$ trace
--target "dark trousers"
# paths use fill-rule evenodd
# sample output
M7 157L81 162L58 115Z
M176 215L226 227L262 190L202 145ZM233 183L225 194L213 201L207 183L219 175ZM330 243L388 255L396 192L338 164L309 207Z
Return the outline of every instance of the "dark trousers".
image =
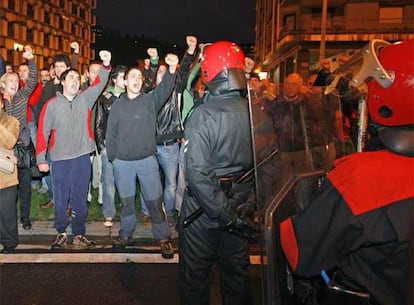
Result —
M4 189L0 189L0 243L6 248L15 248L18 243L18 238L17 215L16 201L17 195L17 186L12 186Z
M20 202L20 214L21 220L30 218L31 200L31 171L32 170L28 169L19 168L18 171L18 180L19 178L18 190L17 195Z
M55 208L55 228L60 233L66 232L69 221L67 210L70 206L74 214L72 217L72 232L74 235L85 234L85 223L87 215L87 198L89 183L91 175L91 164L89 155L84 155L77 158L73 159L52 162L52 171L53 189Z
M211 282L216 265L219 269L220 273L221 290L223 305L248 305L252 304L250 289L249 273L248 268L250 264L248 252L247 241L225 231L213 227L205 222L205 218L202 216L186 228L180 228L180 232L179 247L180 251L179 274L179 284L181 300L181 304L186 305L209 305L209 299Z

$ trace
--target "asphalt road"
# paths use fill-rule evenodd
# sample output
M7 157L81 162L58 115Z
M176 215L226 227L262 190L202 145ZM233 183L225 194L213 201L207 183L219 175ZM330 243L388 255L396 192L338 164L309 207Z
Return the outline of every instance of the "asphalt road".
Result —
M179 305L179 297L177 281L178 264L164 264L154 263L150 264L124 263L97 263L93 264L85 263L57 263L49 264L37 263L13 264L8 263L0 265L0 305L112 305ZM251 265L252 289L255 299L255 304L260 304L260 270L258 265ZM211 305L221 305L218 274L215 275L211 292Z

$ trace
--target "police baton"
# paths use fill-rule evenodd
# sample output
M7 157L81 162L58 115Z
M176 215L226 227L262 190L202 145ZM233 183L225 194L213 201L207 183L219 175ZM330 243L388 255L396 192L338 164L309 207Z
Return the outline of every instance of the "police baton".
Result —
M234 184L240 184L247 181L249 179L253 177L253 172L254 174L255 169L260 167L275 155L277 154L278 150L279 149L274 149L271 153L258 163L257 166L252 168L243 175L236 180L235 179ZM183 220L183 224L184 228L188 227L189 225L201 216L204 212L203 208L201 206L190 215Z

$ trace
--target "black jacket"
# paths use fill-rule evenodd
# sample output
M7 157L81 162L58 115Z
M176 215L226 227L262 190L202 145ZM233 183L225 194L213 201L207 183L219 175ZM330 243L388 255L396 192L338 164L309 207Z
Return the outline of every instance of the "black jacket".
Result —
M161 144L164 142L174 140L183 137L183 132L182 123L180 119L181 115L179 105L179 96L184 90L185 85L189 75L191 63L192 63L194 56L186 53L183 58L181 64L180 69L178 73L176 82L175 87L168 100L158 113L157 116L157 134L156 138L157 144Z
M196 199L196 201L184 200L182 215L189 215L201 206L206 213L201 217L213 226L218 227L221 221L223 211L227 211L231 203L222 189L219 182L219 177L229 177L248 170L252 167L252 151L248 104L247 100L241 97L237 90L216 96L208 95L204 96L204 103L195 108L186 121L185 130L186 147L185 151L185 165L188 188Z
M117 97L108 92L104 93L98 98L96 106L96 114L94 122L94 127L95 139L97 147L99 154L105 147L105 136L107 128L107 124L110 111L112 105L117 99ZM152 90L155 82L158 67L158 63L153 65L151 62L150 69L146 70L145 77L142 89L142 93L147 93Z
M394 154L385 150L380 151L354 154L335 161L336 168L328 174L328 178L314 198L301 214L293 216L281 223L281 237L282 247L293 270L298 275L308 277L320 275L321 270L329 271L338 267L348 280L347 284L351 283L358 288L362 287L382 305L401 305L412 304L413 266L413 248L414 177L412 173L414 166L414 158Z

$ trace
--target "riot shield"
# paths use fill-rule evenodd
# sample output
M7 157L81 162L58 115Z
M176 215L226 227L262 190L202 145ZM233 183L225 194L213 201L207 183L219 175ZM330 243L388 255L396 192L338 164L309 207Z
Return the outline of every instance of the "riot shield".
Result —
M264 111L267 107L263 107L259 98L251 101L251 112L252 130L255 154L256 186L256 191L259 220L262 227L259 241L262 267L262 276L264 304L294 304L289 296L293 292L289 279L289 269L277 245L278 235L278 222L290 215L298 212L304 208L312 197L312 193L318 185L319 179L333 167L333 161L338 157L337 153L342 151L344 135L341 112L341 103L337 95L331 94L325 95L322 88L316 88L313 92L303 95L299 102L273 101L268 112ZM283 207L279 209L279 203L283 203Z
M255 166L257 173L257 179L256 184L259 210L265 208L275 197L286 182L294 175L309 173L316 171L328 171L332 168L334 160L339 156L343 155L344 130L343 129L340 99L336 96L331 94L327 95L323 94L322 89L302 96L299 102L290 102L277 100L272 103L269 112L265 112L259 101L252 101L251 105L253 138L256 159Z

